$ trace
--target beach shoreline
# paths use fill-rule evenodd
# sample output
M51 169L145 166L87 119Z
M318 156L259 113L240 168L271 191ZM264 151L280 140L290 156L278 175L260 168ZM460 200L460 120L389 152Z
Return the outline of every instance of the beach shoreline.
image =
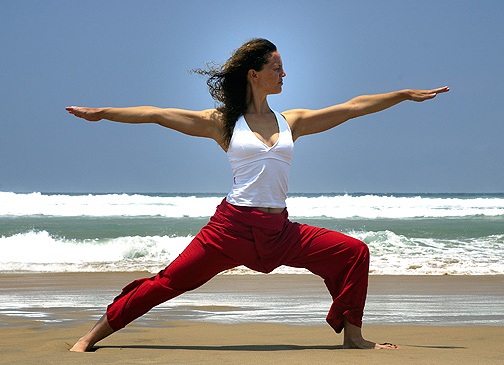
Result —
M209 364L325 364L335 360L339 363L392 364L484 364L501 364L504 359L504 325L465 325L449 326L436 323L368 323L364 320L363 332L366 337L377 342L393 342L401 347L396 351L362 351L341 349L342 335L337 335L321 320L320 325L279 323L274 321L240 321L225 323L212 320L216 316L223 316L236 309L217 302L212 305L196 306L183 303L171 308L160 308L135 321L123 330L99 343L96 351L90 354L73 354L68 351L69 346L88 330L105 308L88 306L74 308L70 306L50 307L50 298L70 294L84 302L86 298L101 293L112 299L130 280L151 275L145 272L109 273L8 273L0 274L0 288L4 299L9 294L28 301L38 293L45 296L47 303L33 303L30 310L20 311L4 309L0 314L0 364L45 364L113 363L132 364L148 363ZM393 299L398 296L430 296L442 298L489 297L500 300L504 295L504 276L380 276L370 275L369 298L386 295ZM317 298L324 295L325 288L320 278L312 275L274 275L220 275L196 291L195 295L217 294L225 297L230 293L253 293L258 297L293 297L303 295ZM193 312L211 313L210 318L192 317ZM445 306L449 307L455 304L447 302Z

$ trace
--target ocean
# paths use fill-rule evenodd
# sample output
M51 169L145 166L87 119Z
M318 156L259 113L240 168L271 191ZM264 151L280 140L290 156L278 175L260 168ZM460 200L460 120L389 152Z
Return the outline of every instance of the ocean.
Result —
M29 272L93 272L142 271L157 272L177 257L214 212L224 195L220 194L61 194L0 192L0 272L16 273ZM291 194L287 201L290 220L334 229L362 240L368 244L371 254L370 275L504 275L504 194ZM299 269L280 267L274 272L287 274L306 273ZM247 268L239 267L225 274L253 274Z
M69 323L68 314L77 309L96 320L121 288L113 290L94 288L92 282L69 292L61 282L45 283L41 286L25 287L23 277L31 273L93 273L146 271L154 273L165 267L181 252L207 221L223 198L223 194L61 194L0 192L0 315L0 326L7 317L24 318L49 323ZM368 244L371 254L370 275L428 276L449 275L468 276L504 274L504 194L291 194L287 202L291 220L331 228L356 237ZM229 323L257 321L296 324L323 324L331 300L325 288L305 284L297 289L267 288L249 291L245 288L219 288L187 293L154 309L138 323L154 326L160 318L213 321ZM504 325L504 297L501 292L476 292L472 290L451 293L427 292L411 295L411 288L403 292L399 287L391 293L371 293L368 297L364 319L366 323L392 324L483 325ZM303 274L307 271L286 267L280 267L273 272L290 275ZM238 267L222 275L257 274L244 267ZM34 280L51 280L50 277L28 275Z

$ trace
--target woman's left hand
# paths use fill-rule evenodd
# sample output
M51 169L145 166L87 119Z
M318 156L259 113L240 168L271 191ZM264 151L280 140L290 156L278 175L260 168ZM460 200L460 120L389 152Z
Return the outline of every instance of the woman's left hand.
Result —
M428 90L407 90L408 98L413 101L420 102L431 99L437 96L437 94L448 92L450 89L446 86L444 87Z

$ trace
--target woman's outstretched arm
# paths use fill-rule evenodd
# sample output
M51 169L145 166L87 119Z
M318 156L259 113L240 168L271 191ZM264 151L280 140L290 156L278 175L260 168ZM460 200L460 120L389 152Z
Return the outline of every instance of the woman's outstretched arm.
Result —
M449 91L448 87L426 90L415 90L409 89L380 94L358 96L344 103L318 110L300 109L289 110L282 113L288 121L295 139L301 136L322 132L341 124L348 120L361 116L381 111L407 100L419 102L431 99L441 93Z
M105 108L93 108L85 107L71 106L66 108L69 113L83 119L93 122L99 121L103 119L116 122L135 124L155 123L167 128L175 130L188 135L214 139L222 146L223 130L220 114L217 110L213 109L198 111L170 108L161 108L150 106L142 106L118 108L107 107Z

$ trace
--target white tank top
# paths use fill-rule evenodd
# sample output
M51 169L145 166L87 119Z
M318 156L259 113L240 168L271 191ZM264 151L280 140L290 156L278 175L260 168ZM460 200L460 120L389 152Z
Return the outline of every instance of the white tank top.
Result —
M227 153L233 174L233 186L226 199L228 203L239 206L285 208L286 204L290 166L293 154L293 142L291 130L283 116L279 112L274 112L278 124L279 134L277 142L271 147L262 142L251 130L243 116L237 120Z

